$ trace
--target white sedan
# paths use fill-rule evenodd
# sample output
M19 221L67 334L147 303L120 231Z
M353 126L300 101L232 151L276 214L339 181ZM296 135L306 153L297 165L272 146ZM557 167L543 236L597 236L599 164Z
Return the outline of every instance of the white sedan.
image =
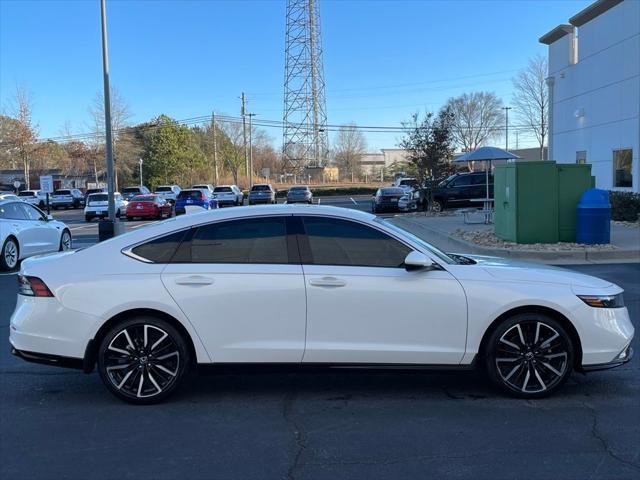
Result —
M35 255L71 249L71 232L64 223L54 220L35 207L22 201L0 200L0 270L10 270L16 267L19 260Z
M585 371L621 365L630 359L634 330L618 286L597 278L543 265L511 263L501 259L445 254L406 231L374 215L342 208L283 205L249 209L218 210L179 217L148 226L85 249L26 260L22 265L18 301L10 322L10 340L14 354L28 360L81 368L90 373L96 365L106 387L123 400L148 404L165 398L178 387L186 372L196 364L291 364L310 366L469 368L483 366L494 383L510 394L526 398L543 397L560 387L573 370Z

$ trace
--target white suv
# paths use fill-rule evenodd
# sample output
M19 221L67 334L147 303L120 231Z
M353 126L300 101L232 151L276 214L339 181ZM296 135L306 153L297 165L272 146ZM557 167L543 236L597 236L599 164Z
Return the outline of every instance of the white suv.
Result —
M108 193L93 193L88 196L85 208L84 209L85 221L90 222L95 218L103 219L108 217ZM119 192L114 193L116 217L126 215L126 210L128 203Z
M37 190L26 190L18 192L18 197L23 201L32 205L37 206L42 209L46 207L46 194L41 191Z
M227 205L243 205L244 201L244 193L235 185L219 185L213 188L213 198L215 198L217 202L220 207Z
M164 185L156 187L156 188L154 193L158 195L163 199L168 202L174 205L176 201L177 197L181 190L181 188L177 185Z

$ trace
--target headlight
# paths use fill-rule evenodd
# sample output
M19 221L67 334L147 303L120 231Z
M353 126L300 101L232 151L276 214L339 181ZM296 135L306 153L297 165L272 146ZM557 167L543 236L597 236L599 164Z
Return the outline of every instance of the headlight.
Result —
M622 293L615 295L577 295L581 300L588 305L595 308L620 308L624 307L624 302Z

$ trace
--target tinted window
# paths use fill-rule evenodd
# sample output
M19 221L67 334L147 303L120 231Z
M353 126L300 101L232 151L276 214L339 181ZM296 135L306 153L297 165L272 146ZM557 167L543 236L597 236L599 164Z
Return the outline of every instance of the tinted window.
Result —
M308 189L308 187L292 187L288 190L291 192L306 192Z
M89 202L99 202L108 201L108 195L106 194L91 194L88 199Z
M385 189L380 189L380 194L383 195L399 195L401 196L405 194L405 190L398 188L383 188Z
M123 188L122 193L132 194L130 193L137 193L141 191L142 190L137 187L133 188L134 187Z
M168 186L161 186L156 188L156 192L172 192L172 187Z
M54 195L71 195L71 194L70 190L58 190L54 192Z
M156 263L169 263L187 231L176 232L150 241L144 244L138 246L132 249L132 252L136 255Z
M288 264L285 217L269 217L268 218L248 219L217 223L199 227L193 236L191 248L191 260L195 263L246 263L269 264Z
M133 202L155 202L157 197L151 196L150 196L139 195L134 197L130 200Z
M471 176L469 175L463 175L465 176L461 176L454 180L453 184L451 185L458 187L463 186L467 186L471 184Z
M32 197L36 196L35 192L27 191L22 191L18 193L18 196L23 197Z
M346 220L317 217L304 217L304 224L309 244L312 264L321 265L367 266L374 267L401 267L407 255L412 249L383 233L370 227Z
M251 191L271 191L271 189L270 185L254 185L251 189Z
M216 193L227 192L232 192L232 191L231 187L215 187L213 191Z
M25 217L29 220L42 220L44 217L42 213L34 207L28 204L25 204L20 206L25 214Z
M23 203L17 203L13 202L0 205L0 218L7 219L25 220L26 216L21 207Z
M204 194L205 193L200 190L183 190L178 194L177 198L182 199L190 198L199 200L203 198Z

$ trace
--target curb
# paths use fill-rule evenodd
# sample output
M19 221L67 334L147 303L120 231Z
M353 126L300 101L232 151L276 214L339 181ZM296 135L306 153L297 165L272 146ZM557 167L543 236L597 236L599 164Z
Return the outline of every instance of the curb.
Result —
M405 217L395 217L394 221L409 223L429 231L432 235L457 246L461 249L458 253L468 253L489 256L493 256L523 260L532 260L547 263L565 262L570 263L592 263L610 261L626 262L633 263L640 262L640 249L625 249L594 251L585 250L579 251L555 251L521 250L486 247L469 242L433 228L424 223L415 221Z

